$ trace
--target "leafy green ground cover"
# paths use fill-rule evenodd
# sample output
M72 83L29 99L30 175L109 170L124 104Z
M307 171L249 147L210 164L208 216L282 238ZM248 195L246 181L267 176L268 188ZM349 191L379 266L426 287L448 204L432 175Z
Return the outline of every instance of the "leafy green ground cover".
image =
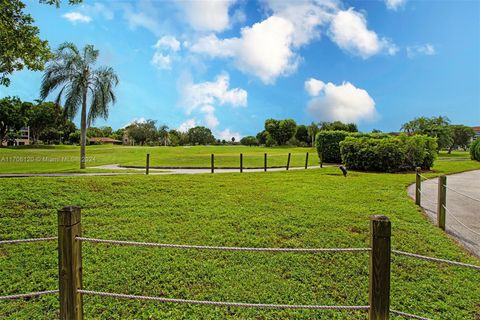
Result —
M137 147L101 145L99 146L87 146L87 166L91 167L110 164L119 164L127 166L145 166L146 153L150 153L150 166L177 167L210 167L210 154L215 153L215 167L239 167L239 154L243 153L243 159L244 167L263 167L264 152L268 154L268 166L286 166L288 153L291 153L291 166L304 166L306 153L309 152L309 165L313 166L319 164L318 156L314 148L289 148L285 147L275 148L235 146L206 146L184 147ZM24 173L53 172L77 172L79 165L79 148L72 146L56 146L43 148L0 148L0 173Z
M62 206L75 204L82 206L84 235L90 237L186 244L267 247L368 247L369 215L386 214L392 221L392 246L396 249L476 264L480 261L469 255L439 229L429 223L406 193L406 187L415 180L413 174L382 174L353 172L345 179L336 167L323 169L261 173L178 176L142 176L35 178L17 178L0 180L0 240L56 235L56 210ZM204 300L299 304L368 305L368 253L295 254L199 251L129 247L84 243L84 288L92 290ZM392 268L392 305L394 309L438 319L475 319L480 317L480 273L474 270L436 264L404 257L394 257ZM304 310L263 310L165 304L84 296L85 319L366 319L365 313ZM0 295L57 288L57 259L55 242L0 246ZM58 302L56 296L46 296L28 301L0 302L0 319L55 319L58 315ZM439 161L430 176L480 168L480 163L471 161Z

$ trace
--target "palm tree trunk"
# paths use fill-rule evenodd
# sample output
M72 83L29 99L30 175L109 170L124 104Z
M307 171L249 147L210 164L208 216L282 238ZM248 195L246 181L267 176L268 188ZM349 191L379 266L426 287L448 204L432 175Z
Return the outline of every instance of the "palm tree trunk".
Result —
M80 149L80 169L85 169L86 167L85 161L86 153L86 131L86 120L87 98L87 94L86 90L84 91L83 97L81 113L81 128Z

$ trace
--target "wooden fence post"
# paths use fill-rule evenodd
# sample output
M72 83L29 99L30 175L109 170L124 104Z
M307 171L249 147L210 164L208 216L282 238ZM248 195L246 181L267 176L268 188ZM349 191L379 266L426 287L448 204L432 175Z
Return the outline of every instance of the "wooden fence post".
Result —
M147 154L146 157L146 175L150 174L149 173L150 161L150 154Z
M81 236L81 211L79 207L73 206L69 206L58 210L58 248L59 270L59 285L60 317L61 320L83 320L83 302L82 295L76 291L82 288L82 265L81 242L75 238Z
M445 230L446 224L446 191L447 177L443 175L439 177L438 182L438 205L437 210L438 226L443 230Z
M421 204L421 177L420 175L421 169L422 168L418 167L416 169L416 182L415 189L416 187L415 194L415 199L416 205L420 206Z
M371 247L369 263L369 320L389 320L390 298L390 272L391 250L391 224L387 216L375 215L370 218L370 243Z
M211 173L214 173L214 154L211 154Z
M288 157L287 162L286 170L289 170L290 163L291 153L288 153Z
M267 153L264 153L264 170L266 173L267 169Z
M305 165L305 169L308 169L308 162L309 154L307 151L306 156Z
M243 171L243 155L244 154L240 153L240 173L244 172Z

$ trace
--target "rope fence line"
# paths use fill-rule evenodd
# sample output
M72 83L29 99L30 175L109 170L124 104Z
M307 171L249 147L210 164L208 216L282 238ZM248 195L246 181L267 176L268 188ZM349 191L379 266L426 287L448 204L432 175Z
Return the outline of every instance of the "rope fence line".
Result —
M421 199L424 201L426 201L434 205L437 205L437 202L434 201L427 198L428 197L426 193L424 193L419 187L418 190L424 198Z
M461 221L458 218L455 214L446 207L448 206L442 205L444 208L449 214L452 218L465 228L471 232L479 236L480 236L480 233L472 229L466 225Z
M0 300L7 300L20 299L25 298L34 297L52 294L59 293L59 290L50 290L46 291L34 292L23 294L10 295L4 296L0 296Z
M427 177L423 175L418 173L418 174L424 181L429 180L433 183L436 184L438 184L438 182L432 179L435 179L433 178L427 178Z
M154 301L170 303L206 305L224 307L242 307L251 308L274 309L311 309L334 310L369 310L370 306L342 306L320 305L299 305L277 304L246 303L238 302L204 301L206 300L191 300L159 297L124 294L83 290L78 290L79 293L86 295L90 295L99 296L120 298L142 300Z
M101 239L81 237L76 237L75 239L80 241L96 243L103 243L119 245L141 246L154 247L169 248L186 249L209 250L234 251L243 251L266 252L301 252L305 253L328 252L366 252L371 251L371 248L265 248L243 247L208 246L192 245L167 244L130 241L118 240Z
M262 248L240 247L205 246L169 244L157 243L138 242L132 241L114 240L90 238L80 237L76 237L77 240L95 243L104 243L120 245L145 246L152 247L172 248L183 249L217 250L230 251L243 251L266 252L313 252L311 253L320 252L362 252L371 251L371 248ZM476 269L480 269L480 266L473 265L454 261L425 256L396 250L392 250L392 253L400 255L412 257L430 261L439 262Z
M43 238L39 238L23 239L5 240L0 240L0 245L6 244L10 244L25 243L34 242L49 241L58 240L58 237L45 237Z
M449 190L454 192L465 197L475 201L480 202L480 199L478 199L474 197L468 195L464 193L460 192L457 190L453 188L448 187L447 185L444 185L442 186Z
M396 250L392 250L391 252L398 255L404 256L411 257L423 260L436 262L459 266L480 270L480 266L469 264L454 261L425 256L417 254L400 251Z
M405 318L415 319L424 320L432 320L429 318L423 317L407 313L391 309L390 308L390 312L393 314L404 317Z

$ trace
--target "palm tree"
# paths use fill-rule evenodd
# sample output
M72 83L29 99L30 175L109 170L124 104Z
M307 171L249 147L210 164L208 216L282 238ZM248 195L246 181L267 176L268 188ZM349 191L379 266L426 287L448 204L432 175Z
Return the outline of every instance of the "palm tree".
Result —
M158 130L159 133L162 141L163 141L165 147L169 142L169 128L168 126L164 124L165 125L161 125Z
M86 45L81 52L78 49L73 43L65 42L59 46L55 54L53 61L47 66L42 80L40 94L42 101L52 92L56 89L60 89L55 101L59 106L63 95L65 98L64 111L66 117L73 119L81 106L81 111L80 118L81 122L80 155L80 168L85 169L85 151L87 126L89 126L99 117L106 119L108 116L108 108L110 103L114 104L116 100L113 90L118 84L118 78L114 71L111 67L103 67L95 68L95 64L100 51L94 49L93 45ZM87 112L87 101L89 101L90 105Z

